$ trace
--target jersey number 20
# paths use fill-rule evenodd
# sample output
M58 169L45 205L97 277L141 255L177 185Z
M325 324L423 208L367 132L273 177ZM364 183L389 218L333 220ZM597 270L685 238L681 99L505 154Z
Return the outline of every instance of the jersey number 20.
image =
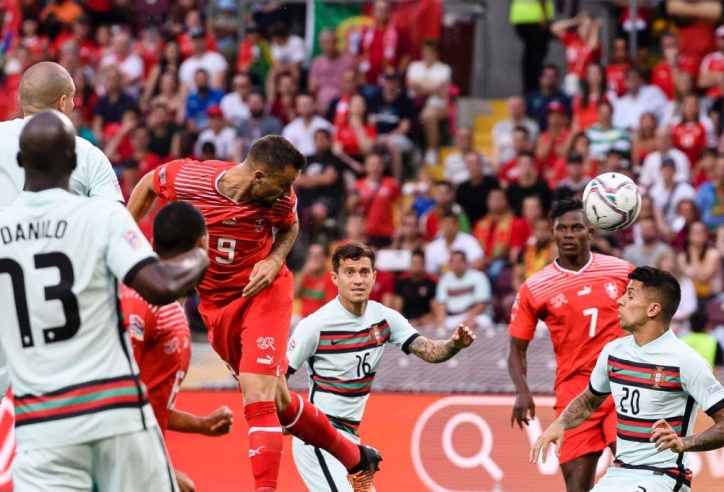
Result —
M70 339L77 333L80 327L80 318L78 302L76 297L71 290L74 283L74 275L72 263L68 256L62 253L56 252L34 255L35 269L56 268L60 275L60 282L55 285L45 287L45 301L59 300L63 308L65 319L65 324L58 327L43 329L44 343L52 343ZM17 317L21 335L21 341L23 348L34 347L34 341L30 324L30 318L25 285L25 276L20 264L9 258L0 259L0 274L6 273L10 276L13 289Z

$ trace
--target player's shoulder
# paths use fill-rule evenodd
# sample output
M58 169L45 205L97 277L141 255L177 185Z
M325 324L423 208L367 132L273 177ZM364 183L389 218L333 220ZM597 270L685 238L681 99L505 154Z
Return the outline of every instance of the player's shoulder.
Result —
M620 276L627 278L628 274L635 268L629 261L612 256L596 253L592 253L593 257L591 267L585 272L588 276L595 277L601 276L603 274L609 277L613 276L616 277Z
M315 329L318 331L331 320L334 320L339 317L341 305L337 297L324 305L316 311L300 321L297 326L297 330L302 328L307 329Z
M522 285L532 292L533 292L538 288L543 286L550 285L550 282L561 276L561 272L554 261L537 272L525 281Z
M18 136L24 127L27 122L24 118L18 118L1 122L0 123L0 136L4 137L10 135L14 136Z

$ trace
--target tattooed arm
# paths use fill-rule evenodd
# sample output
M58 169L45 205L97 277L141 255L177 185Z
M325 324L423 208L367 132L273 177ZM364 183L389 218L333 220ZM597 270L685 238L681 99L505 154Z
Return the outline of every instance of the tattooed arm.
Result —
M420 335L412 341L408 348L409 352L423 360L430 363L440 363L448 360L458 353L460 350L467 347L474 342L475 336L467 326L459 325L450 340L430 340Z
M699 434L683 437L679 437L676 432L665 420L661 419L654 424L654 429L652 433L651 442L655 442L658 452L662 451L666 449L670 449L675 453L698 451L707 451L717 449L724 447L724 408L718 410L710 416L714 419L715 424Z
M531 463L536 463L541 452L543 453L542 460L545 464L549 445L555 442L556 450L556 455L560 456L561 449L564 439L564 431L577 427L587 420L604 401L609 396L605 394L599 395L592 392L590 388L588 388L569 404L557 420L553 422L550 426L536 441L531 449L529 458Z

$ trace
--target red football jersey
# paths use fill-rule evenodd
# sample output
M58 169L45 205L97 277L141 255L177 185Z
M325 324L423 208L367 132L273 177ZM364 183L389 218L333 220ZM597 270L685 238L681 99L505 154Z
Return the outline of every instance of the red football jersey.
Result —
M674 86L675 82L671 65L664 60L654 66L651 74L650 83L659 87L665 94L669 100L673 100L675 90ZM677 69L691 74L695 83L697 75L697 67L694 61L690 58L681 54L677 62Z
M159 196L172 201L182 200L191 203L200 210L206 221L209 237L209 253L210 265L205 276L198 288L201 303L211 303L220 307L240 296L256 263L268 257L272 248L274 228L287 229L293 225L296 219L296 196L292 190L291 196L283 196L271 207L266 207L257 202L249 201L237 203L218 191L217 184L226 171L239 164L225 161L208 161L202 162L186 159L172 161L154 169L154 189ZM283 264L280 274L287 268Z
M719 51L708 54L703 59L700 68L700 75L709 72L720 73L724 73L724 53ZM714 85L707 90L706 96L712 98L716 98L724 96L724 93L718 85Z
M315 312L337 296L337 288L331 278L329 272L325 271L322 275L315 277L308 275L305 276L302 283L302 290L299 297L301 306L300 313L302 317L307 317Z
M672 130L672 142L675 147L687 155L692 166L698 161L701 151L707 147L707 131L703 124L699 122L689 122L685 123L680 123L674 126Z
M124 324L129 332L133 347L135 360L139 366L141 379L148 389L150 402L162 432L167 429L170 415L175 406L175 400L190 363L191 353L190 331L182 306L177 302L162 306L154 306L147 303L132 288L121 285L121 306Z
M593 49L579 37L577 33L568 30L561 39L561 41L565 48L567 64L567 73L573 73L577 75L579 79L583 79L585 75L585 70L590 63L596 62L600 59L601 51L600 43Z
M570 379L583 377L589 378L599 354L607 343L623 335L618 316L617 299L624 293L629 282L628 275L634 268L630 263L614 257L592 253L589 263L578 272L562 269L555 261L525 281L518 293L512 311L509 332L514 337L532 341L538 320L544 321L549 330L554 349L557 366L555 387Z
M623 96L626 90L625 83L625 77L626 73L631 66L630 62L620 64L612 63L607 65L605 69L607 85L608 90L615 92L618 97Z

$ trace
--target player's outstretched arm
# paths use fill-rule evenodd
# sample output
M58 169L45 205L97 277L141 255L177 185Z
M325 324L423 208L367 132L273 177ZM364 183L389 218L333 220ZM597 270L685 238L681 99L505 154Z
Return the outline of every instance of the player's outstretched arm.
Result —
M453 357L461 350L471 345L476 337L468 327L461 324L457 328L449 340L430 340L423 336L419 336L412 341L408 348L409 351L424 361L431 363L438 363L446 361Z
M603 395L599 396L593 393L590 388L586 388L586 390L570 403L563 412L536 441L531 448L529 460L535 465L542 451L542 460L545 464L548 448L551 443L555 444L556 448L556 455L560 456L562 446L564 439L564 432L578 426L588 419L605 400L608 395Z
M136 222L138 222L146 216L151 209L157 195L154 189L153 182L153 174L152 172L145 175L139 182L133 190L127 205L127 209L131 214Z
M133 288L144 300L153 305L164 305L173 302L189 293L201 280L209 263L206 251L202 248L195 248L168 261L159 261L145 265L132 277L129 287Z
M249 298L254 296L271 284L284 263L293 246L299 231L298 217L289 229L281 229L277 232L272 249L268 257L256 263L254 266L247 285L242 292L243 297Z
M513 410L511 417L511 427L517 423L522 430L523 424L528 425L530 420L535 418L535 403L527 383L527 348L529 344L528 340L523 339L511 336L509 348L508 363L508 367L509 373L516 388L517 395Z
M233 412L226 406L222 406L211 414L205 417L197 416L183 411L173 410L170 415L168 425L168 429L173 431L187 433L195 433L213 437L221 436L229 433L233 426Z
M717 449L724 447L724 408L719 410L710 416L714 419L715 424L699 434L682 437L678 436L675 430L663 419L656 422L653 426L653 430L650 441L655 443L656 447L659 452L668 449L675 453L698 451L707 451Z

